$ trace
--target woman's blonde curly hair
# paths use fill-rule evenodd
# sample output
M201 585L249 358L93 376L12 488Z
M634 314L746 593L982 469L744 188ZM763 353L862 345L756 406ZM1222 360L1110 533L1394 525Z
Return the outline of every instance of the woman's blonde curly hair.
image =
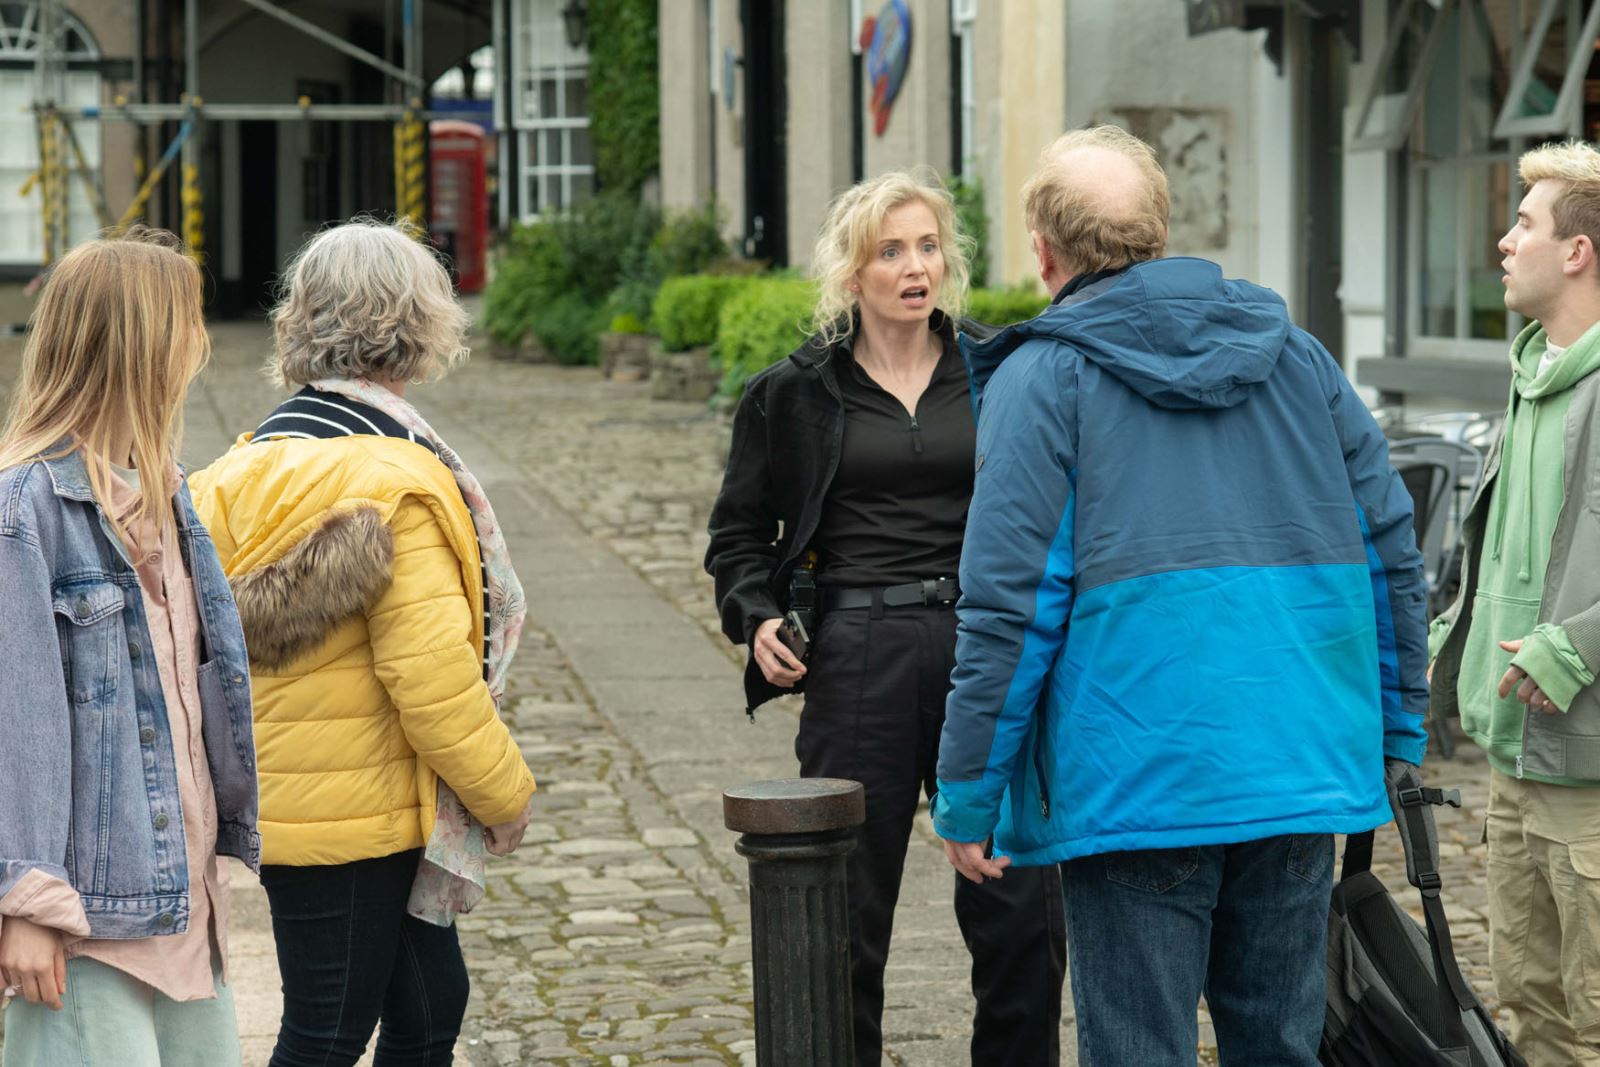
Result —
M267 373L279 386L292 387L327 378L410 382L438 379L467 357L469 317L455 297L448 272L435 251L417 239L411 226L358 218L316 234L293 258L281 279L279 301L270 314L275 336L275 350L268 362Z
M958 231L953 198L937 175L928 168L891 172L858 183L837 196L830 205L813 252L811 269L819 290L812 326L815 334L823 344L831 344L850 333L858 300L848 284L871 258L887 212L908 203L919 202L927 206L936 218L945 271L937 298L937 307L953 320L959 319L965 306L969 280L969 250L974 242Z

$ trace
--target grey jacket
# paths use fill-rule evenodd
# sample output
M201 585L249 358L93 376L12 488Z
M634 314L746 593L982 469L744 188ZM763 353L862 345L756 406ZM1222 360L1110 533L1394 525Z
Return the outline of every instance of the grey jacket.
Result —
M1538 622L1560 624L1587 667L1600 677L1600 431L1600 372L1578 381L1564 420L1564 497L1552 540L1550 560L1544 577ZM1564 715L1525 712L1522 751L1517 771L1600 783L1600 686L1599 682L1581 689ZM1499 474L1503 429L1486 459L1485 473L1472 502L1463 527L1463 575L1457 600L1444 616L1450 630L1435 659L1431 683L1431 715L1458 715L1457 683L1479 578L1480 560L1493 483Z
M142 654L151 642L136 572L95 500L82 459L75 453L59 459L29 463L0 472L0 599L5 615L0 631L0 898L34 868L69 883L79 892L93 938L125 938L184 932L190 919L189 879L172 736L154 656ZM193 580L204 647L198 676L203 735L218 813L216 851L258 866L257 800L248 661L234 601L210 540L183 485L174 499L180 549Z

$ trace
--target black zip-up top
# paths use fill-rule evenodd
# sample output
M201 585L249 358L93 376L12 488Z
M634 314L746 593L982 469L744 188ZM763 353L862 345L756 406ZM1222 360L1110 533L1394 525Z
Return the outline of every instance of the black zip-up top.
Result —
M731 642L748 644L761 622L782 615L787 608L789 582L794 569L815 535L840 459L845 418L844 402L838 379L838 350L848 353L854 334L828 347L813 339L749 380L734 417L731 448L723 483L710 516L706 570L713 576L723 632ZM770 684L752 659L747 661L745 682L748 710L771 699L804 688L784 689ZM962 321L962 331L977 340L993 331L984 325ZM931 324L952 344L955 330L938 312Z

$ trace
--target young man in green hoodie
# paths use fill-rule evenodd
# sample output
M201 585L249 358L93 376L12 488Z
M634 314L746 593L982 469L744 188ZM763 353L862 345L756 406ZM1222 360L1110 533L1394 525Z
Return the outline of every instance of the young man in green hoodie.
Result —
M1600 687L1594 684L1600 669L1600 373L1600 153L1585 143L1542 146L1520 158L1518 172L1527 190L1513 226L1501 241L1507 306L1530 320L1511 346L1512 384L1504 426L1486 461L1485 477L1465 521L1462 589L1456 604L1430 628L1431 705L1438 714L1459 713L1464 730L1489 754L1491 779L1487 829L1490 961L1500 1000L1512 1013L1509 1035L1533 1067L1600 1066Z

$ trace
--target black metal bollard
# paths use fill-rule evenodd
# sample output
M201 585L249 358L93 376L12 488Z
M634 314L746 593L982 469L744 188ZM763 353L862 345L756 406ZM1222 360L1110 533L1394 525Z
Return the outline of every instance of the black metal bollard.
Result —
M864 790L858 781L815 778L754 782L723 792L725 827L742 834L735 848L749 860L757 1058L758 1067L851 1067L853 1056L845 855L855 846L855 827L864 821Z

